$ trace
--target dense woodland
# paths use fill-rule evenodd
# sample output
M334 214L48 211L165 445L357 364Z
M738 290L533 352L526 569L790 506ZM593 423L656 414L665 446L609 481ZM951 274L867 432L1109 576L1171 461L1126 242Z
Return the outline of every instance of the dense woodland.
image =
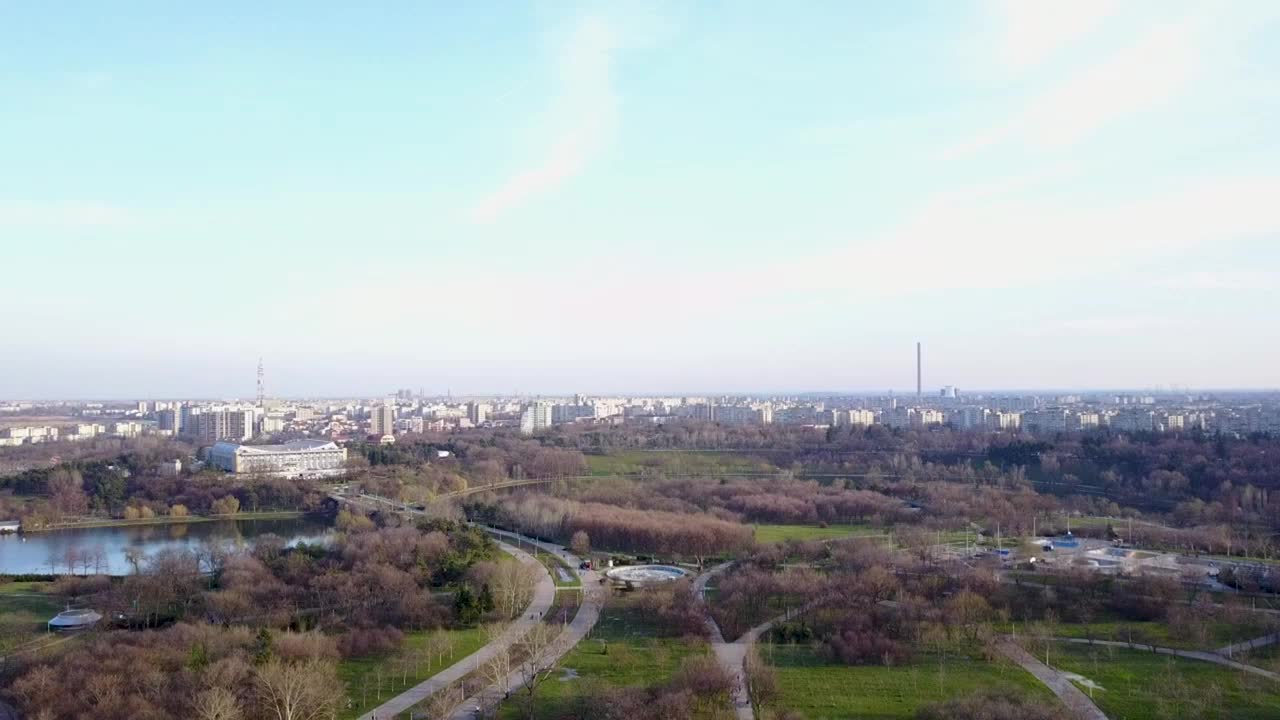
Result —
M994 656L993 642L1011 626L1049 638L1057 625L1107 617L1127 641L1146 642L1142 623L1158 622L1175 638L1207 643L1205 620L1258 631L1259 621L1230 596L1218 601L1172 580L1073 574L1052 587L1001 581L994 567L939 558L936 538L946 530L1011 536L1060 531L1071 516L1103 515L1114 519L1076 527L1076 532L1189 552L1272 557L1280 507L1280 440L1189 435L1067 435L1051 438L932 430L757 428L692 424L654 427L565 427L533 440L491 430L436 436L404 436L393 446L353 444L348 480L365 491L431 507L442 518L411 524L393 514L336 513L337 538L329 545L288 547L267 537L248 551L214 546L131 558L131 572L120 578L93 576L91 560L80 557L53 589L58 597L103 611L119 628L10 672L4 696L31 718L272 717L279 687L293 687L298 677L332 690L339 659L400 652L404 632L463 626L515 615L527 604L535 578L518 563L502 563L486 535L456 520L464 517L599 551L705 566L730 557L741 561L720 581L712 614L728 638L783 612L806 610L771 631L770 641L813 647L827 663L896 666L928 658L944 664L959 651ZM312 481L233 477L209 471L167 478L157 466L190 450L179 444L147 441L101 448L0 478L0 513L48 523L74 517L141 517L281 509L329 512L324 485ZM730 686L714 665L690 660L673 678L634 688L590 687L565 717L589 717L592 693L629 717L702 718ZM920 717L1053 718L1056 710L997 694L982 694L922 709ZM673 636L702 637L706 624L686 585L635 598ZM752 524L854 525L880 537L831 542L757 543ZM457 505L430 504L440 494L526 477L546 479L548 484L506 493L475 493ZM1248 591L1276 591L1276 576L1264 568L1225 568L1221 581ZM57 693L57 677L84 676L85 693ZM342 700L341 689L297 700L325 709ZM599 465L601 451L627 449L624 466ZM728 449L733 453L666 451Z
M1105 431L1037 437L1022 434L958 432L946 427L923 430L893 430L882 426L822 430L789 426L729 427L705 422L654 426L562 426L540 439L521 438L503 430L479 430L437 435L405 435L394 446L352 445L352 473L371 490L422 502L437 494L507 479L574 477L590 473L585 455L615 450L731 449L755 457L759 467L797 477L842 478L852 486L879 490L934 481L1036 490L1066 498L1086 496L1097 510L1117 515L1126 507L1175 519L1180 526L1248 523L1280 528L1280 452L1280 439L1266 437L1232 438L1203 434L1115 434ZM227 482L215 473L176 480L156 477L159 461L190 455L190 448L180 443L145 438L110 442L100 448L76 448L71 460L0 477L0 493L40 499L52 514L87 510L119 515L131 504L160 514L176 503L196 513L209 512L217 499L234 494L242 509L306 509L318 499L301 489L257 482L248 487ZM647 476L662 478L678 471L655 452ZM825 520L820 509L797 508L781 517ZM750 516L750 506L726 504L727 509ZM448 450L449 457L437 458L437 450ZM29 447L6 451L37 452Z
M548 441L587 452L615 449L730 449L756 452L779 467L815 473L879 474L919 480L941 479L971 482L1050 482L1066 491L1100 492L1123 504L1166 511L1180 507L1199 521L1216 522L1253 518L1275 522L1280 516L1280 497L1272 501L1271 492L1280 488L1280 439L1263 436L1233 438L1196 432L1120 434L1105 430L1043 437L1024 434L963 432L944 427L921 430L896 430L881 426L821 430L782 426L727 427L714 424L691 424L670 426L566 429Z
M655 480L690 474L734 479L743 457L754 459L753 474L804 479L878 491L942 514L963 514L965 508L951 512L956 493L930 487L936 483L1024 491L1029 498L1047 494L1067 509L1106 515L1137 514L1174 522L1181 527L1230 525L1280 528L1280 439L1262 436L1236 438L1200 433L1166 434L1122 434L1103 431L1042 437L1025 434L960 432L944 427L922 430L896 430L885 427L817 429L778 425L741 427L702 423L653 426L561 426L535 442L490 430L444 435L408 436L393 449L370 449L370 479L388 490L396 489L390 479L428 471L422 498L438 490L519 477L571 477L587 473L585 455L624 450L732 450L735 462L713 471L687 470L669 453L653 452L640 475ZM780 521L830 521L841 513L780 500L770 511ZM722 506L747 518L768 518L749 504L769 498L738 499L736 506L725 497ZM1002 522L1019 523L1027 507L994 508ZM443 464L429 460L435 449L450 450L451 458ZM705 511L715 504L686 498ZM980 508L991 498L979 498Z
M522 564L499 561L493 542L480 531L448 520L425 521L415 526L377 527L368 519L350 522L331 544L289 547L268 538L241 552L208 544L193 552L167 551L133 559L133 571L121 578L65 576L56 583L54 593L113 618L116 628L17 671L7 694L30 718L234 718L277 718L278 694L302 682L311 694L296 701L315 704L318 713L290 717L325 717L344 696L333 665L340 658L398 651L403 632L447 627L515 616L528 604L535 578ZM74 677L85 692L68 692L60 678ZM222 708L219 715L204 705L215 703ZM404 662L430 662L424 655Z

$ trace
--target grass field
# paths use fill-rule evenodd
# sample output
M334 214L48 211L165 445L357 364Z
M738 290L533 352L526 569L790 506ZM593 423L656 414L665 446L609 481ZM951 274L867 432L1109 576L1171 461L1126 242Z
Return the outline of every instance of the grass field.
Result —
M484 631L479 628L445 631L454 641L453 652L438 662L423 660L416 665L411 658L420 651L423 656L432 632L425 631L405 633L404 642L400 651L396 653L343 660L338 665L339 676L344 681L351 707L339 714L339 718L354 718L410 687L427 679L482 647L486 642ZM381 696L378 692L379 671L381 671Z
M1058 635L1065 637L1089 637L1091 631L1093 639L1131 641L1128 630L1131 626L1137 628L1159 646L1183 649L1212 650L1233 643L1252 639L1270 632L1263 624L1235 624L1222 621L1201 622L1198 629L1203 633L1203 639L1177 637L1164 622L1096 622L1089 625L1065 624L1058 625Z
M63 609L63 605L55 598L45 593L52 583L42 582L11 582L0 584L0 653L5 653L25 646L46 636L46 622Z
M975 651L963 656L950 656L944 666L933 656L921 654L909 665L894 667L872 666L850 666L827 662L806 646L762 645L761 652L777 669L780 692L773 709L798 711L808 720L832 720L849 718L884 720L913 717L920 707L935 702L969 694L982 688L1007 687L1026 697L1047 703L1057 702L1049 690L1020 668L1006 661L988 661Z
M1234 655L1233 659L1264 669L1274 672L1280 672L1280 645L1274 644L1252 650L1246 653Z
M583 593L576 590L557 590L552 605L548 609L544 616L549 623L557 623L564 624L570 622L575 616L583 598Z
M1119 648L1107 648L1061 643L1052 650L1057 654L1050 661L1060 669L1076 673L1103 687L1093 692L1094 700L1111 720L1155 720L1161 718L1185 718L1218 717L1236 720L1257 720L1280 717L1280 683L1206 662Z
M834 539L853 536L880 535L887 534L886 530L868 525L830 525L826 527L815 525L797 525L762 524L753 526L757 543L775 543L790 540L808 541Z
M1192 637L1180 637L1163 621L1126 621L1105 618L1089 624L1063 622L1055 625L1053 631L1056 636L1063 637L1140 643L1180 649L1201 650L1214 650L1229 644L1252 639L1266 634L1271 631L1261 622L1235 624L1222 621L1201 621L1195 629L1202 635L1199 639ZM1033 627L1023 622L1013 622L1000 625L995 629L1002 634L1027 635Z
M647 452L643 451L621 451L602 455L586 455L590 474L601 476L641 474L647 471L674 474L756 473L777 471L776 467L763 459L744 454L729 452L698 452L676 451Z
M543 551L538 551L536 557L547 569L557 587L581 587L582 583L576 569L572 568L559 557L551 553ZM569 576L570 580L563 580L557 570L564 570Z
M656 626L626 599L611 598L592 633L562 659L560 672L540 686L535 700L537 718L558 717L560 708L569 703L584 683L600 683L612 686L643 686L661 682L671 677L686 656L710 652L708 646L700 641L687 642L681 639L660 637ZM513 700L504 704L499 717L511 720L521 717L519 705Z

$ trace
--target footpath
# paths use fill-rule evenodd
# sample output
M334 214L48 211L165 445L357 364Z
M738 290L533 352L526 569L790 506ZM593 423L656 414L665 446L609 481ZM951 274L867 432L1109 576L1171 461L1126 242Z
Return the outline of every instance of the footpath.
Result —
M497 639L415 686L396 696L379 706L360 716L359 720L390 720L439 691L454 684L470 673L484 666L500 651L511 647L531 628L536 624L552 605L556 590L554 582L544 566L533 556L505 542L499 542L499 547L525 565L538 568L541 574L531 602L518 619L512 622Z
M600 577L594 570L576 570L581 579L583 598L578 610L574 617L556 638L550 652L545 655L542 664L536 669L541 670L553 666L585 637L598 621L607 591L599 581ZM523 681L527 667L523 666L513 670L504 683L493 683L474 695L465 699L450 715L450 720L470 720L480 717L486 708L496 707L511 693L518 691ZM572 568L577 568L583 563L579 557L557 545L532 539L497 529L485 528L487 532L498 537L556 555ZM543 622L539 619L545 612L545 608L536 612L534 622ZM576 588L567 588L561 590L573 592ZM554 597L555 588L552 582L551 593ZM550 574L545 577L550 583Z
M1042 663L1011 639L1005 638L996 645L1000 652L1035 677L1053 692L1079 720L1107 720L1106 716L1086 694L1075 686L1067 675Z
M713 618L705 601L705 590L709 581L729 568L733 563L727 562L715 566L705 571L695 578L692 589L696 599L704 605L704 619L710 634L710 641L714 655L724 671L735 681L732 695L736 720L755 720L745 679L744 665L748 644L726 642L721 630Z

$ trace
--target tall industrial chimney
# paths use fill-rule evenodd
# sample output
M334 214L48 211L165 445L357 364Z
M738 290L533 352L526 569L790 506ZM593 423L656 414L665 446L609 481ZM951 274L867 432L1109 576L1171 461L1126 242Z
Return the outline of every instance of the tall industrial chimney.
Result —
M917 399L922 400L922 356L921 343L917 341Z

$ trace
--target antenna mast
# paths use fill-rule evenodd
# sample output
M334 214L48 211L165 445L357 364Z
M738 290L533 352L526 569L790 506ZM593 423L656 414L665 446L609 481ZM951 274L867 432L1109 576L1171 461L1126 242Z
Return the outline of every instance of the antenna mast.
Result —
M257 397L257 407L264 407L265 392L264 377L264 369L262 357L260 356L257 368L257 379L256 383Z

